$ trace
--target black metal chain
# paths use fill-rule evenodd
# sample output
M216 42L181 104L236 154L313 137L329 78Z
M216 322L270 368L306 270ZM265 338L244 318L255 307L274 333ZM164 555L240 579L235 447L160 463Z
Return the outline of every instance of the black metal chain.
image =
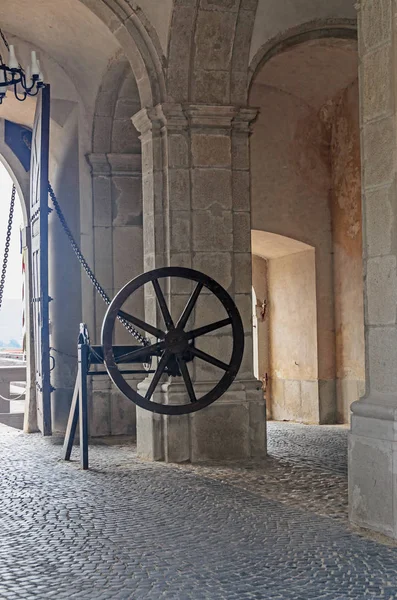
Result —
M1 276L0 281L0 310L2 306L3 296L5 284L8 262L10 244L13 218L15 202L16 190L15 185L13 185L12 190L10 206L6 237L2 268Z
M10 49L9 44L2 30L0 28L0 36L5 46L7 51ZM0 64L4 64L3 58L1 54L0 55ZM19 64L19 69L23 71L25 71L24 70L20 63Z
M3 41L4 44L7 51L9 51L9 45L7 39L6 39L4 34L2 30L0 28L0 36ZM4 64L3 58L0 52L0 64Z
M2 30L0 28L0 36L2 39L5 46L7 50L8 52L9 50L9 45L7 40Z
M48 190L56 213L60 221L62 227L69 240L72 247L82 267L98 293L106 304L110 305L111 301L110 299L96 278L93 272L83 255L67 223L52 187L50 183L48 183ZM120 316L118 316L118 320L135 339L145 346L151 345L150 340L144 336L126 320Z
M53 203L55 211L77 257L80 263L97 291L106 304L110 305L111 301L102 287L99 283L77 244L64 216L50 182L48 182L48 186L49 194ZM8 260L11 233L16 190L13 185L5 248L2 271L0 282L0 308L1 308L5 282ZM151 341L143 335L126 320L118 315L118 320L133 337L139 342L145 346L151 345ZM0 36L7 50L9 51L9 44L3 32L0 27ZM24 137L24 142L29 149L32 147ZM0 56L0 61L3 62L1 55Z

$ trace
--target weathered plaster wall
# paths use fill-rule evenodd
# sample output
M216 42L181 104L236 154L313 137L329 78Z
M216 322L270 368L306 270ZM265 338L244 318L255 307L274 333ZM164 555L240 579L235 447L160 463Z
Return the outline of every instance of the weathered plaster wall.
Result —
M335 322L336 332L337 415L338 422L348 422L350 418L350 405L365 393L365 362L363 296L361 182L359 112L358 81L354 81L335 101L331 129L332 209L334 256Z
M330 179L326 132L318 117L317 112L298 98L273 88L254 84L251 94L251 104L260 107L260 114L254 128L251 144L252 188L252 229L261 229L296 239L316 248L316 273L319 363L318 361L318 376L321 381L321 419L327 421L333 418L335 395L335 362L333 284L331 217L328 199Z
M252 175L252 227L299 240L315 248L317 311L317 332L320 423L336 419L336 400L338 387L338 419L347 421L349 402L355 400L362 386L363 366L360 200L360 175L357 84L352 84L357 78L357 58L355 44L348 40L314 40L289 49L269 61L258 74L251 90L251 103L260 107L260 114L254 126L251 147Z
M317 343L317 318L315 264L315 249L268 260L269 315L270 323L270 388L273 419L313 423L319 423L319 401Z
M266 260L260 256L252 254L252 283L256 301L253 306L253 321L256 328L256 335L254 331L254 354L257 358L257 373L254 374L262 381L266 400L267 418L271 419L271 404L269 395L266 391L266 382L269 375L269 328L268 305L268 264Z

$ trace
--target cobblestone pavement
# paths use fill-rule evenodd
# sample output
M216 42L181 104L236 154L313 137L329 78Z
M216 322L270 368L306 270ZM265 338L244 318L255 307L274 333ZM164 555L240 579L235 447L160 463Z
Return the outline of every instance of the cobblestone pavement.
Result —
M291 506L231 482L201 474L195 469L144 463L137 460L131 446L93 446L90 453L92 470L83 473L76 462L68 464L60 460L60 447L36 435L29 436L0 426L1 493L0 600L24 599L139 600L143 599L244 600L252 599L289 600L397 599L397 550L356 535L342 522ZM304 443L317 438L343 460L345 432L327 428L321 432L304 427L301 438L297 429L271 423L271 462L277 462L307 469L306 459L300 464L297 451L302 439L300 454L305 457ZM312 449L310 466L318 473L327 473L330 479L346 476L326 454ZM263 463L254 469L265 471ZM293 476L284 485L291 486ZM311 492L316 491L314 477Z
M347 459L347 426L330 426L314 427L296 424L268 422L268 456L265 460L226 464L213 462L205 465L184 465L181 469L187 469L199 475L226 483L293 507L311 511L317 514L330 517L346 524L348 520Z

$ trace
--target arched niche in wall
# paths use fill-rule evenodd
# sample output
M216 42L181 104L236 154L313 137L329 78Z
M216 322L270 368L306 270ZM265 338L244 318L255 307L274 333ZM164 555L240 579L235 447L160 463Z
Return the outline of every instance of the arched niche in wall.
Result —
M93 126L92 151L87 157L92 171L93 207L92 231L94 252L94 268L96 276L111 299L123 285L143 271L143 233L141 143L130 118L141 108L138 87L127 58L119 53L112 61L102 81L96 102ZM119 393L115 391L108 380L101 382L94 381L94 398L91 428L94 435L130 434L135 432L135 407ZM95 317L95 339L100 343L100 332L106 306L100 296L96 295L92 304ZM134 314L144 317L144 294L137 294L129 307ZM126 330L117 324L116 329L116 339L119 344L130 344L135 342ZM102 410L97 410L96 406L102 406Z
M350 403L359 397L364 379L364 351L361 262L362 258L360 168L357 47L352 30L345 37L331 28L323 32L305 31L269 51L255 72L250 91L250 104L260 107L259 117L254 125L251 146L252 228L297 239L315 248L317 303L318 378L320 389L319 422L348 422Z
M254 308L257 322L258 364L258 372L266 387L265 392L268 419L282 420L309 423L319 423L319 395L317 331L317 304L315 252L313 247L298 240L264 231L252 230L253 282L257 304Z

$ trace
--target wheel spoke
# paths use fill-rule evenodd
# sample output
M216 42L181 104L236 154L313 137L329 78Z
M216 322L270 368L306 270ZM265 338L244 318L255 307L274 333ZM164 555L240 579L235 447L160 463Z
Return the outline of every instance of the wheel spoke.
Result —
M187 304L177 324L177 329L183 329L187 322L196 303L202 288L203 288L203 285L200 281L191 295Z
M191 379L188 368L185 361L182 358L178 357L177 360L180 369L185 383L186 387L190 400L192 403L197 402L197 400Z
M154 279L152 282L160 307L165 324L168 330L174 329L174 324L159 283L157 279Z
M169 359L171 354L169 351L165 351L160 361L156 371L151 381L147 391L145 395L145 399L150 400L164 371Z
M187 333L188 339L194 339L201 336L209 333L216 330L224 327L232 323L231 317L223 320L219 321L213 323L193 330Z
M151 334L158 339L164 339L165 333L161 330L145 322L138 318L123 311L119 310L117 316L129 322L143 330Z
M140 358L144 359L151 355L155 355L159 351L164 350L164 342L158 342L158 343L133 350L125 354L121 355L116 358L116 362L118 363L122 361L126 363L128 359L131 359L131 362L136 362L136 358Z
M198 358L202 359L202 360L215 366L225 371L229 370L229 365L204 352L193 346L189 346L189 350L192 354Z

